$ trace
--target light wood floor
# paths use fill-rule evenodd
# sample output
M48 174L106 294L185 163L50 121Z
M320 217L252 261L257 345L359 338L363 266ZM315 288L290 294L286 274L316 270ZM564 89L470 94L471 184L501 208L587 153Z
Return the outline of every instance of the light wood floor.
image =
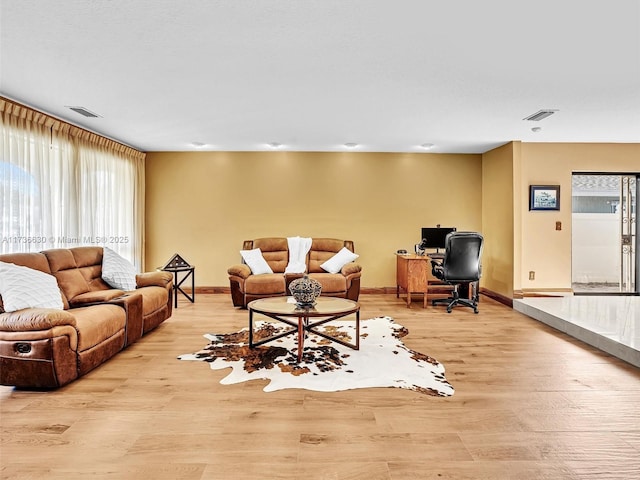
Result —
M599 479L632 479L640 477L640 370L569 337L483 296L479 315L460 307L448 316L441 307L423 309L417 300L410 309L393 295L361 295L362 319L388 314L411 331L404 341L411 348L431 355L446 366L446 376L457 391L452 398L436 398L401 389L370 389L331 393L296 390L262 393L263 381L227 386L217 383L227 373L211 370L206 363L177 361L176 355L195 351L207 343L201 334L235 330L247 324L247 311L233 309L228 295L198 295L193 305L182 299L172 318L141 340L80 380L54 392L29 392L0 387L1 479L299 479Z

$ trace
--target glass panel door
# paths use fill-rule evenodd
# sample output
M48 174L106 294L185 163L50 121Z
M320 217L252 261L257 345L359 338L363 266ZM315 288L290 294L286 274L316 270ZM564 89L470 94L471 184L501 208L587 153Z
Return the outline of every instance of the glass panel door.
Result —
M637 247L637 175L603 174L573 174L572 179L572 286L575 294L638 293L637 277L638 259L636 255Z

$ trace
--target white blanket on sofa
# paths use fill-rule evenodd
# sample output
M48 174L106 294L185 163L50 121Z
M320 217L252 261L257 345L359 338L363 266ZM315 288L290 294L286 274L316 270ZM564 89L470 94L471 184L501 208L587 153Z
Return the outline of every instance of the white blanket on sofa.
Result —
M311 247L312 239L307 237L287 237L289 252L289 261L284 273L305 273L306 269L306 256Z

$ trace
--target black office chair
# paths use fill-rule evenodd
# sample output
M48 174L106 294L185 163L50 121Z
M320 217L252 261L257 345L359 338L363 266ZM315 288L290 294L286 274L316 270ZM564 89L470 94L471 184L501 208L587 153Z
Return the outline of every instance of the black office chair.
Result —
M478 282L481 276L481 269L480 260L483 244L483 236L475 232L451 232L445 238L445 254L442 260L431 260L433 276L455 287L450 298L432 300L432 305L447 303L447 312L451 313L453 306L462 305L473 308L474 313L478 314L478 292L477 285L474 285L472 299L461 298L459 294L459 284L470 284Z

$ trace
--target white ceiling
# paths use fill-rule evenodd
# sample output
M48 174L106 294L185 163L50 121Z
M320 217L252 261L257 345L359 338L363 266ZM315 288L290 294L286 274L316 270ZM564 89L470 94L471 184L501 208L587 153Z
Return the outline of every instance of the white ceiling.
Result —
M265 0L0 0L0 94L145 151L193 150L192 142L205 143L204 150L247 151L268 150L271 142L281 143L283 149L298 151L342 151L346 142L358 143L355 151L416 152L423 143L435 144L429 152L480 153L515 139L527 142L640 142L640 1L631 0ZM559 111L541 122L523 121L526 116L546 108ZM102 117L88 120L65 106L82 106Z

